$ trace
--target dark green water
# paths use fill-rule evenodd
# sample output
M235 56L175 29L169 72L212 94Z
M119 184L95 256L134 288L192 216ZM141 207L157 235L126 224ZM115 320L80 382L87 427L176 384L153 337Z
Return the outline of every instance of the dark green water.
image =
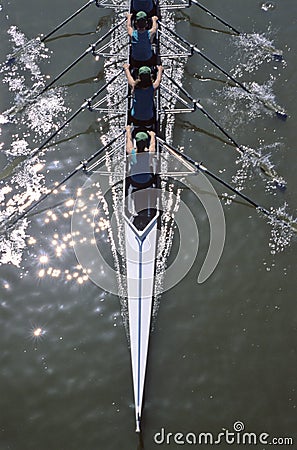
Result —
M247 432L268 433L270 437L293 437L294 445L284 447L296 448L297 399L296 238L282 252L272 255L269 246L271 228L257 212L246 205L234 203L224 207L227 230L225 248L217 269L205 283L198 285L196 280L207 250L209 231L204 211L188 191L182 197L190 204L198 222L200 241L200 252L189 274L176 286L162 296L151 339L143 426L144 449L181 447L171 439L169 444L155 444L153 437L163 427L168 432L212 432L215 436L224 429L232 431L234 422L242 421ZM0 280L0 450L56 450L135 449L139 443L134 431L134 415L129 352L118 299L103 292L89 281L79 284L76 280L82 275L72 250L63 238L70 232L70 221L63 208L53 209L58 219L44 223L47 213L33 217L28 232L36 240L28 244L19 267L2 264ZM284 51L284 63L268 59L260 64L255 50L248 72L242 69L247 54L241 47L236 54L235 38L219 31L225 29L194 6L177 16L177 30L228 70L234 69L241 80L266 84L273 77L273 89L278 103L286 108L288 115L286 123L260 109L259 114L244 102L232 99L230 92L223 96L223 75L209 67L199 56L194 56L185 67L184 85L242 144L256 148L269 146L276 169L287 181L288 187L285 193L267 188L265 181L254 172L246 184L245 193L267 208L287 203L293 216L296 205L296 27L297 5L295 0L273 0L274 8L264 11L259 0L209 0L206 5L244 32L263 33ZM204 132L222 136L197 112L177 119L173 143L183 145L189 154L217 173L229 181L239 167L235 163L237 155L232 148ZM25 3L17 1L1 2L1 62L12 51L7 30L14 24L29 38L46 32L81 5L78 0L66 3L29 0ZM44 74L57 74L98 37L93 34L99 22L104 32L109 26L113 12L92 7L62 31L58 38L47 44L52 52L51 58L39 63ZM59 180L82 159L99 147L100 130L94 113L84 112L59 139L69 138L46 155L47 181ZM103 64L88 58L60 81L62 85L69 85L66 104L74 110L99 87ZM24 124L1 124L3 149L27 129ZM5 84L1 84L1 112L13 105L13 97ZM74 197L76 188L84 183L84 176L80 175L68 185L63 201ZM66 243L61 256L56 253L57 242ZM39 277L40 269L53 269L49 276ZM40 327L42 336L34 339L33 331ZM46 264L40 264L42 254L49 256ZM5 167L7 159L2 150L1 165ZM272 445L258 444L255 448L268 449ZM219 194L226 190L215 184ZM225 443L217 446L226 449L231 446Z

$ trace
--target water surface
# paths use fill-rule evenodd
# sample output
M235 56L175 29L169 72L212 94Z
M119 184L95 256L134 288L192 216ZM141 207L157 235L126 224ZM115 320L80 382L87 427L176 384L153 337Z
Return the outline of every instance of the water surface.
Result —
M151 339L143 428L145 449L158 448L152 437L163 427L169 432L219 432L223 429L233 430L233 422L242 421L247 431L294 437L296 446L297 394L296 331L296 239L281 252L273 255L269 246L271 227L253 208L237 203L224 206L227 229L225 248L217 270L204 284L198 285L196 280L207 250L209 235L208 225L203 208L187 191L182 198L189 203L198 223L200 238L200 250L195 264L183 281L162 296ZM80 175L68 184L65 193L43 206L52 210L33 217L27 233L34 238L28 241L19 266L2 264L0 282L1 293L0 450L57 450L132 449L139 445L134 433L134 411L128 346L117 297L107 294L88 281L77 282L84 275L67 240L63 240L70 232L70 218L64 215L69 209L64 203L75 196L76 189L84 183L84 176ZM223 83L224 75L210 68L198 55L187 62L183 85L244 145L254 148L268 149L277 171L287 180L287 192L277 191L255 172L244 182L245 193L267 208L288 204L288 211L294 215L296 196L295 124L296 120L296 28L297 6L293 0L271 2L275 8L264 8L259 0L209 0L206 5L244 32L261 34L284 52L284 61L277 61L261 52L245 52L222 26L194 6L176 17L178 32L196 44L217 62L245 81L271 86L277 102L289 112L286 122L254 106L244 100L234 99ZM173 140L192 156L229 181L237 173L236 154L233 148L206 134L222 135L197 112L177 119ZM70 4L51 1L21 3L14 0L1 3L1 62L12 52L7 30L14 24L29 38L45 32L81 5L79 0ZM101 124L96 121L96 115L85 111L58 139L65 140L46 153L44 174L48 183L62 178L80 161L100 146ZM92 6L47 45L52 55L38 63L42 74L56 75L98 37L94 33L98 24L103 33L111 23L113 12ZM67 108L75 110L102 83L103 63L89 57L61 80L59 86L68 86L67 94L62 93ZM1 125L2 151L25 135L28 117L23 122ZM1 112L14 105L14 94L1 84ZM43 129L27 138L33 146L42 140ZM1 151L1 167L5 166L8 159ZM42 331L40 338L34 337L34 331L40 327ZM39 259L45 253L49 260L42 264ZM219 194L226 191L219 185L214 185ZM59 120L68 114L62 109ZM178 448L172 441L167 447ZM62 201L62 207L52 207Z

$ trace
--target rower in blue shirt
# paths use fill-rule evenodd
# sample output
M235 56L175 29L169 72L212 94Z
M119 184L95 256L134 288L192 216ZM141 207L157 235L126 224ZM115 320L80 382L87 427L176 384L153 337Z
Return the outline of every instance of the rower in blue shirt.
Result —
M154 124L155 119L154 91L159 87L161 81L163 69L162 66L157 66L157 76L155 81L153 81L150 67L145 66L141 66L138 72L138 77L135 81L129 69L129 64L124 64L124 68L127 80L132 90L133 98L133 103L131 113L131 121L136 125L145 127Z
M136 29L133 29L132 22L132 14L127 14L127 30L131 40L132 49L131 54L131 65L138 68L142 66L154 66L156 63L156 58L154 53L152 49L152 43L154 39L158 26L157 22L158 18L157 16L152 16L152 27L147 31L147 14L143 11L139 11L136 15L135 19L135 23Z
M134 187L143 188L150 186L153 180L152 164L151 157L155 152L155 133L152 131L140 131L135 134L135 140L136 146L133 141L131 126L126 126L126 151L130 161L130 172L129 170L130 181Z

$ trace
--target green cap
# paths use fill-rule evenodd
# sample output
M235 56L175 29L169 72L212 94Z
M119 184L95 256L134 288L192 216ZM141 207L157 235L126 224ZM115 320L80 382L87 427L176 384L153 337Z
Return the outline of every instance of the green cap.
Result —
M139 132L135 135L135 139L137 143L143 141L147 141L148 139L148 134L145 132Z
M143 66L139 68L138 74L140 75L151 74L151 69L147 66Z
M143 19L147 19L147 14L143 11L139 11L136 15L136 21Z

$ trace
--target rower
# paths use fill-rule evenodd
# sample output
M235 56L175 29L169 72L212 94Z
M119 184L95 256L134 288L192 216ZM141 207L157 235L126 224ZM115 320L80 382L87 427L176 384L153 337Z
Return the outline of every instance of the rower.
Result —
M153 81L150 67L144 66L140 67L138 73L138 78L134 80L129 69L129 64L124 64L124 68L127 79L132 91L133 97L133 101L130 120L137 126L147 127L155 123L155 116L154 93L159 86L162 78L163 66L157 66L157 76L155 81Z
M138 11L142 11L146 12L149 17L151 17L154 15L156 8L156 6L153 0L132 0L132 11L133 13L137 13Z
M156 145L155 134L153 131L142 131L134 132L134 140L132 135L131 126L126 126L126 144L127 160L128 164L127 168L126 191L126 202L127 211L134 217L133 222L139 230L143 230L151 219L156 213L156 208L158 191L153 189L156 187L157 180L155 162L154 158Z
M156 56L152 49L152 43L156 34L158 26L157 22L158 18L157 16L152 16L152 26L148 31L147 26L147 15L145 11L140 11L136 14L135 23L136 29L133 29L132 22L132 14L127 14L127 30L131 40L132 49L131 54L131 65L138 68L142 66L152 66L156 65Z
M129 168L130 181L132 185L137 188L145 188L152 185L154 175L152 171L152 157L155 152L156 145L155 134L153 131L138 131L135 135L135 145L133 141L131 126L129 124L126 128L126 151L130 161L130 170Z

